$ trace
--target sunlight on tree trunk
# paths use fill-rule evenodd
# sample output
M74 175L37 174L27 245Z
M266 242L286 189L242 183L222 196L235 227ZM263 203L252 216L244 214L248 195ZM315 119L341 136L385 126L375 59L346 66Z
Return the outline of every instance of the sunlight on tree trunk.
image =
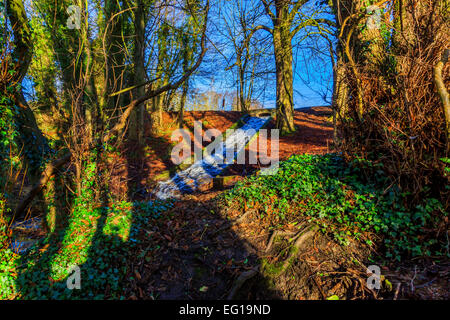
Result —
M280 26L273 29L273 41L276 65L276 91L277 95L276 102L277 113L276 118L276 127L281 130L281 134L288 134L294 132L295 130L293 114L294 110L293 93L293 71L292 66L293 60L291 38L289 26Z
M145 29L147 21L147 9L142 0L137 0L137 7L134 13L135 17L134 25L135 31L135 39L133 59L134 59L134 83L137 84L144 82L146 77L145 64ZM138 141L139 145L143 143L144 135L145 105L145 103L142 103L133 110L130 119L129 137L134 140ZM134 93L136 97L144 95L145 91L145 86L139 86Z

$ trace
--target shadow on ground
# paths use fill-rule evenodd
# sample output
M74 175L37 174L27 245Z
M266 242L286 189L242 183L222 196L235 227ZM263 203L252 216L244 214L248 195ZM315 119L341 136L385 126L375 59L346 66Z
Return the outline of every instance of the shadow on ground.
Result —
M195 195L187 196L183 200L165 202L142 200L137 202L135 192L129 193L130 201L111 205L109 188L103 188L100 195L101 203L94 205L74 203L75 212L58 223L57 229L31 253L22 256L19 261L20 265L15 283L19 298L30 299L220 299L226 299L241 274L260 265L257 250L234 230L228 217L223 212L213 193L199 199ZM81 289L67 289L67 282L73 283L73 275L67 271L73 265L78 265L80 269Z

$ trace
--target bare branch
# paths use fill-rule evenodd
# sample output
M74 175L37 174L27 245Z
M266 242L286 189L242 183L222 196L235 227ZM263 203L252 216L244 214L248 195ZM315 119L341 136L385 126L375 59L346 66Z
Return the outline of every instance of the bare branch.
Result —
M201 52L195 64L177 81L173 83L170 83L154 90L151 88L142 96L130 102L125 108L124 112L119 119L118 123L108 132L105 135L102 140L106 142L114 135L122 131L125 127L128 119L133 109L137 106L146 101L163 93L171 90L175 90L188 79L191 75L200 65L205 55L207 50L206 45L206 30L208 18L209 8L209 0L208 0L205 9L204 17L205 17L202 33L201 42Z

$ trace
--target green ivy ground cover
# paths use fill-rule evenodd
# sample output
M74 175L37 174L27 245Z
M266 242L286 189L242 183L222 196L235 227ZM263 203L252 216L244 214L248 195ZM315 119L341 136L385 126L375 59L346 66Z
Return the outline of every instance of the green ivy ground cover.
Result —
M307 219L320 227L322 231L331 234L344 245L351 239L358 239L370 245L382 245L385 258L399 260L404 257L429 255L440 256L447 252L443 243L423 231L432 228L447 214L437 200L429 198L412 210L408 210L404 205L407 196L391 185L379 167L366 162L346 164L338 155L331 154L323 156L297 155L280 164L277 174L264 176L256 175L239 182L233 189L223 195L226 201L242 207L257 207L262 216L276 216L277 223L290 222ZM75 200L70 218L65 227L59 229L42 240L26 255L18 256L9 249L3 249L0 256L0 299L16 298L31 299L83 299L124 298L123 286L133 248L139 241L139 235L146 226L153 224L172 206L172 202L153 201L147 202L117 202L109 206L93 206L93 187L88 186L91 180L86 179L82 195ZM79 265L81 272L81 290L68 290L66 282L71 265ZM87 169L87 177L94 176L95 168ZM369 179L364 173L369 168L372 172Z
M225 197L229 204L234 203L242 207L257 207L263 215L275 215L277 221L293 221L305 218L319 225L323 232L332 234L336 240L345 245L351 238L363 241L372 246L374 238L382 239L381 243L385 258L399 260L406 256L439 256L446 253L445 243L439 243L438 239L425 234L424 230L434 228L447 214L438 200L431 198L425 199L421 204L409 211L405 206L406 196L390 183L384 174L381 165L374 165L370 162L360 160L349 164L335 154L326 155L295 155L280 164L280 168L276 174L252 176L238 183ZM363 172L372 172L369 179Z
M0 262L0 299L16 298L31 299L96 299L110 298L117 299L122 298L124 277L127 273L128 262L134 246L140 242L138 235L145 225L149 225L171 206L171 202L152 201L146 202L124 202L118 203L113 207L92 208L88 202L81 201L75 205L75 209L68 223L67 228L58 231L39 242L29 253L23 256L15 255L10 249L2 250ZM79 265L81 273L81 290L68 290L67 283L70 267L74 265Z

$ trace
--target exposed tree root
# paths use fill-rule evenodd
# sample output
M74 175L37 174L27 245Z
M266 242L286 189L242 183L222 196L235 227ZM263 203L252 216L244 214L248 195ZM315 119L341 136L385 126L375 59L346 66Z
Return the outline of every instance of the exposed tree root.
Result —
M289 266L291 262L295 257L306 241L313 236L316 232L316 228L314 227L312 228L308 228L310 229L305 232L300 234L292 247L291 253L288 257L284 262L281 270L279 274L284 273Z
M252 278L258 274L259 272L259 265L256 269L252 269L248 271L243 272L235 281L229 294L227 298L227 300L231 300L234 298L238 291L246 281Z
M270 251L271 248L276 237L281 237L295 234L294 232L288 231L283 231L275 230L270 237L265 250L266 253Z

